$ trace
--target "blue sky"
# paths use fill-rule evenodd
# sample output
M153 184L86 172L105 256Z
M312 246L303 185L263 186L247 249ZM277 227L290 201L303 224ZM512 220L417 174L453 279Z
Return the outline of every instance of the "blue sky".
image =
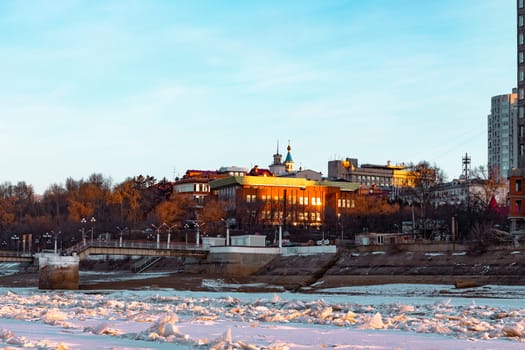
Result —
M515 1L471 0L410 1L406 0L288 1L59 1L0 1L0 6L0 182L27 181L41 194L49 185L100 173L117 183L132 175L147 174L170 179L190 169L217 169L222 166L268 167L279 140L281 154L290 139L295 165L327 173L327 161L352 157L363 163L377 164L428 161L443 169L450 180L461 173L461 157L468 151L474 166L487 164L487 120L491 96L508 93L516 84Z

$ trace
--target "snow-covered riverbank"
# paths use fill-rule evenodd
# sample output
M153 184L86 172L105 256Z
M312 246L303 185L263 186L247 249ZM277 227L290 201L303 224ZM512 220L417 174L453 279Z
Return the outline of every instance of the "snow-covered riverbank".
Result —
M77 349L172 349L176 343L177 348L224 349L315 349L323 348L354 349L372 348L383 349L522 349L525 341L525 292L520 287L490 286L459 292L449 286L433 285L387 285L326 290L318 294L281 293L185 292L164 289L152 291L105 291L91 292L40 291L34 288L0 289L0 344L6 348Z

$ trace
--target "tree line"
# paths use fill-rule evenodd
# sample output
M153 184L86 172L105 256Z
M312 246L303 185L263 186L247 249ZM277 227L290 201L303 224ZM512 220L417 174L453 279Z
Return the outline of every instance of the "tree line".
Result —
M131 177L117 184L100 174L92 174L86 179L77 180L69 178L62 184L51 184L42 196L36 196L32 186L24 182L0 184L0 245L12 248L18 241L13 241L13 235L33 234L33 241L61 233L60 240L67 246L80 241L82 230L98 237L101 233L110 232L114 238L121 233L130 239L146 239L152 236L145 233L162 226L163 231L172 230L173 239L184 240L189 230L193 232L196 227L190 223L203 225L203 233L217 234L224 233L227 218L236 218L236 224L230 227L245 233L259 232L271 235L275 228L273 217L284 209L279 207L265 220L261 212L265 206L263 202L239 203L235 212L227 212L227 205L209 195L204 202L197 203L189 197L173 193L173 184L164 178L160 180L148 175ZM490 240L495 226L507 230L506 212L491 207L488 202L501 181L486 174L482 167L472 173L479 179L484 178L485 194L470 197L467 205L458 206L449 203L439 206L431 205L432 192L438 182L442 181L439 169L432 168L426 163L421 163L416 170L426 175L418 177L417 183L400 197L355 193L352 207L336 215L335 208L326 208L322 224L314 226L305 224L294 227L288 225L285 229L300 238L307 232L324 233L329 237L351 239L359 232L401 232L403 222L414 221L413 227L418 237L432 240L440 231L444 237L451 234L452 216L455 225L454 240ZM289 204L285 211L287 215L301 214L301 210Z
M111 179L99 174L92 174L86 179L77 180L70 178L66 179L65 184L53 184L46 189L42 196L36 196L32 186L23 181L15 184L7 182L0 184L0 245L10 247L20 242L14 242L12 238L31 232L33 241L54 235L60 234L59 240L68 246L82 239L82 228L86 232L92 229L96 239L101 233L123 233L128 237L134 239L146 239L145 230L152 229L152 225L172 228L174 232L184 230L184 223L197 220L207 223L208 229L213 230L222 225L221 218L225 216L224 205L211 199L202 204L200 218L196 217L195 204L189 197L173 195L173 184L164 178L159 181L152 176L142 175L129 178L113 186Z

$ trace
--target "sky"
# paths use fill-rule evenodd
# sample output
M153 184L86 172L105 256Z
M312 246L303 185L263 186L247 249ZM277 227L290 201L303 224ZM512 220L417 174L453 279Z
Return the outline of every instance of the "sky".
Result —
M514 0L451 0L429 1L410 0L208 1L148 1L4 0L0 4L0 183L25 181L41 194L52 184L63 184L67 178L82 179L98 172L116 183L140 174L172 179L191 169L216 170L223 166L268 167L277 148L284 156L289 142L295 166L327 173L328 160L358 158L360 164L415 163L424 160L442 169L450 180L461 175L461 158L468 152L474 167L487 164L487 117L492 96L509 93L516 84L516 13Z

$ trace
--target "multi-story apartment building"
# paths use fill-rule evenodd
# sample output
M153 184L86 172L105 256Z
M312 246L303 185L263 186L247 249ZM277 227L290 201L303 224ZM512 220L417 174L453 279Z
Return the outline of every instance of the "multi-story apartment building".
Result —
M517 94L515 88L513 93L495 96L491 100L491 112L488 116L488 166L490 174L499 178L506 178L510 175L510 170L517 167L518 149L517 138L515 134L518 129L517 106Z
M511 233L517 235L525 232L525 135L525 0L517 0L517 95L517 112L518 116L517 121L518 129L514 137L518 146L517 155L517 167L511 170L509 188L509 218L511 221Z

